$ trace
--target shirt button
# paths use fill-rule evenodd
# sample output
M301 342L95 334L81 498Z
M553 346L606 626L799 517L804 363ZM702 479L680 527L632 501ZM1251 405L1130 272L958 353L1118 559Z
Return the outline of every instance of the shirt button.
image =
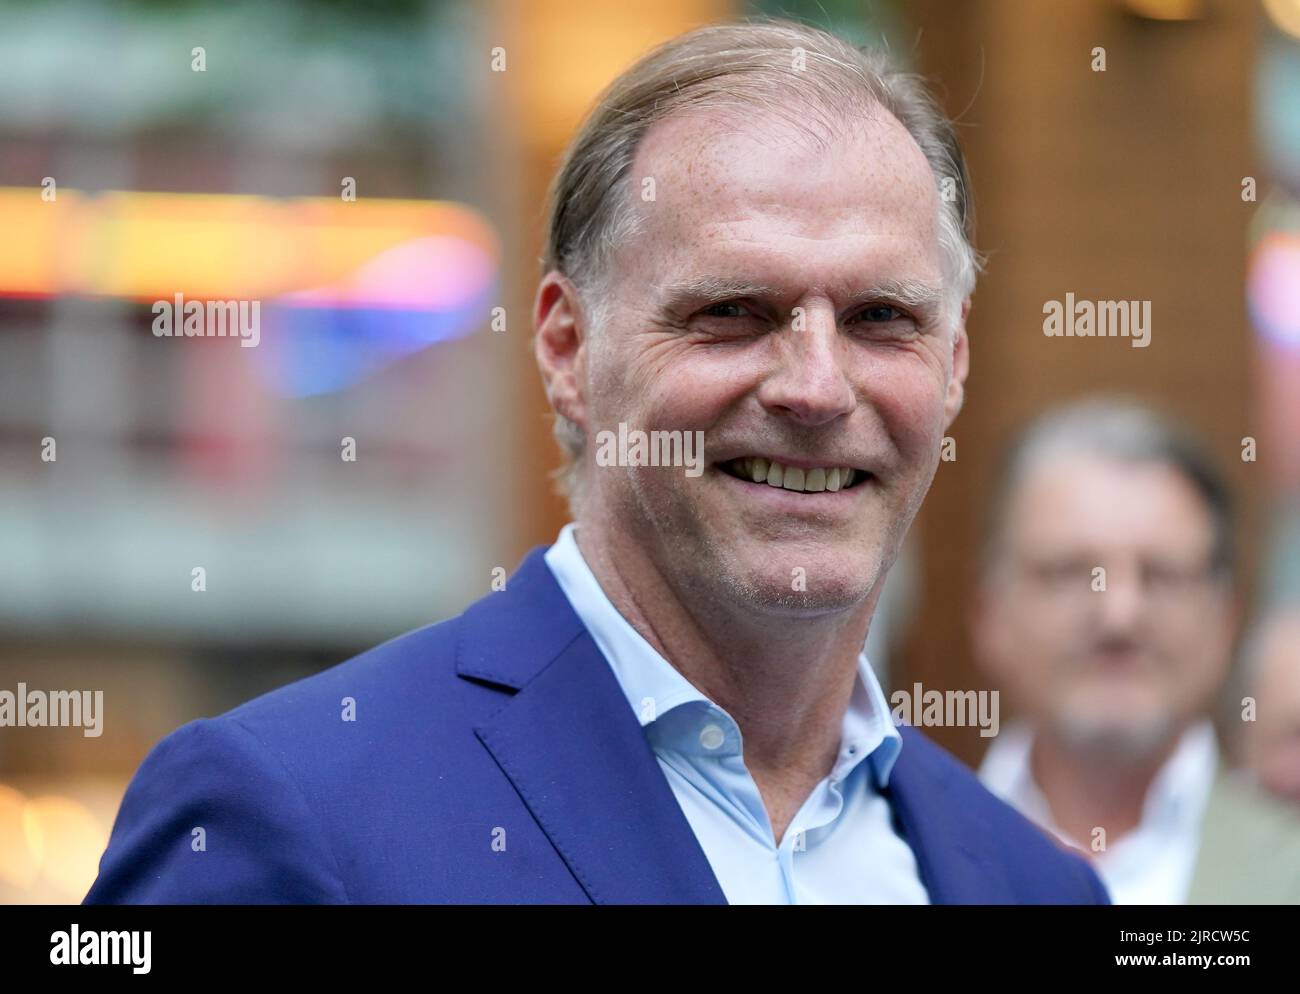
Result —
M702 746L709 750L716 750L725 742L725 733L717 724L709 724L702 729L699 735L699 740Z

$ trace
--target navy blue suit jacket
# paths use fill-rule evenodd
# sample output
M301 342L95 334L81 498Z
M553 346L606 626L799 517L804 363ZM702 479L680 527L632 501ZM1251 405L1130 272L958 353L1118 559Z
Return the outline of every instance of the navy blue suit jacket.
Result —
M194 720L163 739L147 756L129 785L86 903L725 903L725 897L611 670L551 574L540 547L532 550L502 591L487 595L455 618L407 633L315 676L293 683L217 717ZM1107 903L1106 892L1084 859L1066 852L982 787L966 767L914 729L903 727L903 747L887 789L899 828L915 854L924 883L934 903ZM355 720L343 720L347 699L354 701Z

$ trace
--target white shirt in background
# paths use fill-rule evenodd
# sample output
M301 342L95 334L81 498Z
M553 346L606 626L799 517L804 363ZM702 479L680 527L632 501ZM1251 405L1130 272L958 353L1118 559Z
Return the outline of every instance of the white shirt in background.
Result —
M1091 840L1072 839L1054 823L1045 797L1034 780L1030 766L1032 733L1023 723L1006 726L989 749L978 772L986 787L1046 830L1093 857L1093 865L1109 891L1114 904L1184 904L1189 893L1199 845L1201 824L1218 762L1218 749L1213 725L1207 720L1188 728L1147 792L1139 825L1119 838L1106 837L1106 850L1092 854Z

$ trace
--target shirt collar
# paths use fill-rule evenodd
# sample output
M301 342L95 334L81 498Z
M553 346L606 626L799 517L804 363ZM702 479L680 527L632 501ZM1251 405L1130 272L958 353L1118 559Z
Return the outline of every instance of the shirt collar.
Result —
M1144 821L1159 822L1172 822L1183 818L1199 819L1200 809L1206 799L1217 766L1218 752L1215 732L1210 720L1202 720L1184 731L1174 752L1154 780L1145 800L1143 814Z
M576 523L567 523L544 557L570 603L612 669L635 715L653 744L694 754L740 754L742 745L739 728L729 714L702 693L652 647L614 607L584 559L576 541ZM878 789L885 787L902 747L902 738L892 721L886 699L864 651L858 657L857 678L842 725L841 747L830 774L833 780L843 780L867 757Z
M1188 727L1182 734L1174 751L1153 780L1143 803L1141 828L1198 821L1218 763L1218 748L1212 722L1203 720ZM1050 809L1033 776L1030 760L1034 735L1026 723L1014 723L1004 729L988 750L979 770L979 777L990 790L1041 824L1062 835L1051 817Z

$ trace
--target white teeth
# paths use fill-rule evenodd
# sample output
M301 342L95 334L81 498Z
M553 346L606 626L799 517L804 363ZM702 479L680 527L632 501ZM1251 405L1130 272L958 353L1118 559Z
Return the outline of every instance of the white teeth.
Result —
M734 461L732 465L736 475L756 483L766 482L769 486L799 492L835 492L851 485L858 474L854 469L847 467L815 468L806 470L799 467L788 467L778 462L761 457L743 457Z

